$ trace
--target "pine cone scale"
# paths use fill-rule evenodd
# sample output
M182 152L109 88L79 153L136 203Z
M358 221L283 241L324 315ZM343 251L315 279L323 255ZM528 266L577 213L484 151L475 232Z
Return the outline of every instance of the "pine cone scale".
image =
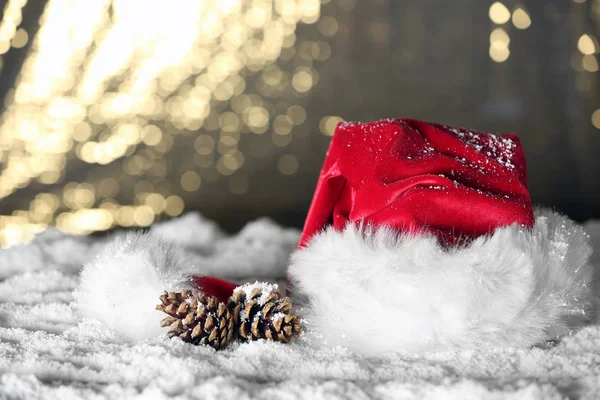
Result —
M170 326L174 321L175 323L176 318L175 317L167 316L161 322L161 327L163 327Z
M200 324L197 324L192 331L191 336L192 338L196 338L197 337L201 334L202 330Z
M272 324L273 326L277 332L281 330L282 322L283 324L283 319L278 319L274 321L273 322Z
M266 302L264 308L263 306L263 311L264 315L268 315L270 314L272 309L276 307L276 306L275 302L271 301L270 302Z
M165 309L165 312L169 314L174 314L176 313L176 309L174 305L173 304L169 304Z
M251 325L251 330L250 330L252 334L255 338L261 338L261 333L259 330L259 326L260 320L257 318L255 318Z
M248 335L250 332L249 326L248 322L242 322L239 327L239 329L238 331L240 336L245 339L248 339Z
M291 299L282 296L276 285L262 284L257 283L241 286L235 289L227 304L221 303L214 297L207 297L201 294L192 295L190 291L185 290L181 292L166 292L159 297L161 304L157 305L156 309L168 314L161 322L161 326L170 328L168 337L178 337L187 342L198 345L209 345L216 349L224 348L234 335L246 341L264 339L286 343L301 333L300 317L290 313L292 305Z
M170 325L170 329L174 331L180 331L183 326L181 319L177 319Z
M252 301L248 303L244 309L244 313L245 312L247 316L251 315L254 307L255 307L256 303L255 301Z
M233 330L233 317L227 308L215 298L207 298L201 295L197 296L192 295L190 291L183 291L179 293L167 292L160 296L161 303L156 308L168 314L161 322L161 326L170 328L169 337L178 337L187 342L198 344L207 344L216 349L224 347L228 342Z
M233 309L232 311L234 319L234 322L236 325L239 324L240 318L241 304L237 304Z
M186 303L181 303L177 310L177 313L180 314L187 314L188 307Z
M292 306L291 300L287 297L282 297L280 292L276 287L267 284L257 287L253 285L246 285L236 288L227 305L232 312L235 324L239 324L238 334L242 339L249 340L268 339L286 343L301 332L300 320L295 314L289 314Z
M272 302L278 299L279 299L280 295L279 291L275 292L277 293L271 293L264 301L265 304L271 303Z
M188 313L183 321L183 324L187 325L185 326L190 326L190 327L195 323L194 316L193 312L189 312L191 313Z
M277 336L279 340L280 341L284 343L287 343L288 339L283 332L279 332Z

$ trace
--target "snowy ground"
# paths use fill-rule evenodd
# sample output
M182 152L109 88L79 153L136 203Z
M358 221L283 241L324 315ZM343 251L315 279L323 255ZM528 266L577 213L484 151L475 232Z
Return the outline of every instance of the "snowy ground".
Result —
M288 345L266 342L233 345L221 352L194 346L162 336L132 344L119 339L98 321L80 317L73 301L73 291L78 285L78 273L83 263L102 247L105 239L66 236L54 229L37 236L32 244L0 251L0 399L138 398L143 399L188 398L283 398L366 399L370 398L483 399L525 399L598 398L600 394L600 325L591 325L547 348L462 351L449 351L415 358L392 354L382 358L362 357L340 348L332 349L321 347L310 333ZM283 229L267 221L255 221L235 236L227 237L212 223L195 214L188 214L182 218L153 227L152 232L177 243L193 257L213 267L216 275L226 266L231 279L241 281L251 278L283 280L286 259L297 243L298 232ZM597 250L592 261L600 267L600 223L587 223L586 228Z

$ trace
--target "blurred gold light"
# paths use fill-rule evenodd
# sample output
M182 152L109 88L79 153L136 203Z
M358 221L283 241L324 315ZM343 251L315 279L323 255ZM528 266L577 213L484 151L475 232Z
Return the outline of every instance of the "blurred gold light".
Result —
M238 142L238 137L234 136L230 136L229 135L225 136L222 136L219 141L219 153L224 154L231 150L232 146L234 148L237 146Z
M301 125L306 119L306 112L304 108L302 106L298 105L293 105L288 108L286 115L290 117L292 121L295 125Z
M61 176L61 172L59 171L43 171L37 178L40 183L48 185L54 184L58 182L60 180Z
M201 135L196 138L195 143L195 148L198 154L202 155L206 155L211 154L214 149L215 145L215 141L211 136L207 135Z
M294 75L292 81L293 88L302 93L309 91L313 86L313 74L306 70L302 69L297 71Z
M490 46L489 54L491 59L496 62L499 63L505 62L509 57L510 55L510 51L508 47Z
M151 146L156 146L161 142L162 138L162 132L160 128L154 125L148 125L143 128L142 133L142 140L146 145Z
M14 37L13 38L11 43L12 47L16 48L20 48L24 47L27 43L29 38L27 32L23 29L22 28L17 31L16 32Z
M330 58L331 46L323 40L296 37L296 28L300 22L313 23L320 21L320 0L258 0L251 2L216 0L175 3L167 7L157 1L138 2L129 0L101 0L90 2L71 2L48 0L15 87L8 90L5 100L6 110L0 123L0 200L36 181L44 185L55 185L74 176L71 172L81 168L83 182L71 182L48 188L55 201L32 200L28 210L17 210L9 217L0 216L0 247L28 240L51 223L70 233L87 233L119 226L147 226L164 215L177 216L183 212L186 203L176 193L197 190L202 182L226 178L232 193L242 195L248 188L247 171L240 171L246 164L246 155L265 157L273 145L281 147L291 144L294 127L306 122L306 110L293 102L313 88L320 79L313 63ZM0 23L0 54L29 44L30 36L20 25L25 0L9 0ZM200 130L204 132L195 139L193 155L173 166L168 153L180 136L188 136ZM248 146L248 155L237 148L248 131L258 134L269 132L273 143L264 140ZM344 27L328 16L316 29L326 38L338 34ZM350 10L356 6L356 0L337 0L340 8ZM294 64L294 74L278 66L278 58ZM259 84L247 86L248 71L259 76ZM130 205L120 205L115 197L134 197ZM168 179L178 171L186 171L179 182ZM293 161L284 158L285 171L292 171Z
M529 28L532 22L530 17L528 13L523 8L519 6L514 11L512 15L512 21L514 26L518 29L523 30Z
M594 111L591 117L592 124L597 128L600 129L600 109L598 109Z
M276 134L281 135L286 135L290 133L292 129L293 125L293 121L289 116L285 115L278 115L274 120L273 125L273 129Z
M237 171L244 164L245 158L242 153L236 150L232 150L220 157L217 162L217 171L221 174L225 176L231 175Z
M5 54L10 48L10 42L7 40L3 40L1 41L0 42L0 55Z
M199 175L194 171L187 171L182 175L180 183L182 187L185 191L192 192L198 190L201 184L201 179Z
M128 227L132 226L135 224L134 215L134 208L130 206L124 206L120 208L119 208L117 212L117 221L121 226Z
M144 198L144 203L152 208L153 212L158 215L164 211L166 203L164 196L159 193L150 193Z
M101 209L83 209L71 214L71 216L69 229L75 232L72 233L84 233L96 230L107 230L113 223L113 216L109 211Z
M500 25L504 24L510 20L511 16L510 10L501 2L496 2L491 5L489 12L489 18L495 23Z
M165 204L165 209L166 213L170 216L178 216L183 212L184 208L184 202L182 198L176 195L172 195L168 197L167 196Z
M338 24L336 20L332 17L328 16L322 17L318 24L319 31L325 36L334 36L336 33L338 29Z
M596 47L594 41L590 35L584 34L579 38L578 43L578 48L581 53L587 55L591 55L595 53L596 49Z
M237 114L230 112L224 112L219 118L219 125L224 131L229 132L233 132L237 131L240 127L241 122Z
M279 160L278 164L278 168L281 173L285 175L293 175L298 171L299 165L298 159L293 155L287 154L282 156Z
M273 144L279 147L285 147L289 145L292 141L292 135L283 135L275 133L272 136L272 140Z
M119 184L117 180L113 178L105 178L99 182L97 188L99 195L105 198L112 198L118 193L119 189Z
M598 60L597 62L596 56L592 54L593 55L585 55L582 60L582 64L584 69L589 72L597 72L599 69Z
M0 54L6 53L10 48L12 39L12 46L18 48L23 47L26 43L28 38L27 33L22 29L16 30L22 21L22 7L26 4L26 0L9 0L4 7L3 12L3 17L0 23Z
M244 114L244 119L254 133L265 133L266 129L269 119L269 112L263 107L258 106L254 107L249 107Z
M504 29L500 28L495 28L492 32L490 36L490 48L489 53L492 60L499 63L503 62L507 60L510 54L509 46L510 38L508 34Z
M0 230L0 242L4 248L30 241L36 233L38 233L44 230L46 226L42 224L34 224L22 223L16 224L6 223Z
M41 193L36 196L36 201L40 201L41 202L51 209L52 212L56 211L59 207L60 205L60 201L56 195L48 193Z
M319 124L320 131L325 135L328 136L332 136L334 132L335 128L338 123L343 121L342 117L336 116L327 116L322 118Z
M500 28L495 28L492 32L490 36L490 44L495 47L508 47L508 46L510 42L510 38L508 34L504 29Z
M88 140L91 136L92 135L92 131L91 126L86 121L80 123L75 126L72 135L73 139L79 142L84 142Z
M151 225L155 217L153 209L149 206L145 205L141 205L143 206L136 207L133 213L133 220L135 225L140 226L147 226Z

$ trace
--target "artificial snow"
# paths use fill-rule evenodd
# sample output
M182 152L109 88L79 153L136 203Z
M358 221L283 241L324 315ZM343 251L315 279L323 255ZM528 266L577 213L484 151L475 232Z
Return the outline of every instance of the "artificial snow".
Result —
M131 343L98 319L82 317L73 294L80 282L79 273L82 266L104 250L110 238L73 237L51 230L37 236L31 244L0 251L0 399L87 399L124 398L141 399L266 398L367 399L371 398L434 399L529 399L596 398L600 390L600 325L588 325L557 343L543 348L518 349L514 348L441 351L413 357L392 353L376 357L363 356L344 348L322 346L322 340L308 329L300 339L288 344L268 342L234 343L223 351L194 346L162 335ZM226 236L212 223L192 214L154 227L150 230L182 249L195 261L219 273L226 264L229 275L222 277L245 282L270 278L272 282L284 279L286 260L300 238L298 232L283 229L265 220L255 222L235 236ZM600 222L591 222L584 225L596 249L600 249ZM600 260L597 252L591 259L597 268Z
M276 284L272 284L265 282L260 282L256 281L253 283L248 283L241 285L234 289L234 293L239 291L243 291L247 299L249 299L253 292L257 289L261 291L261 296L256 299L261 307L265 301L274 290L278 290L279 286Z

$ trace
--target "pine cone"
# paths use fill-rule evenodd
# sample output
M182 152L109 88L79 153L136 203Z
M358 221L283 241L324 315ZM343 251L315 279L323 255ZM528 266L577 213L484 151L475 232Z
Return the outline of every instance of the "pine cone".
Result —
M230 342L234 329L234 321L231 313L225 304L218 301L216 297L206 297L201 294L194 295L189 291L185 290L179 293L167 292L160 296L161 303L155 308L169 315L160 322L162 327L170 326L169 337L178 337L187 342L197 345L209 345L218 350L223 348Z
M277 289L277 285L261 284L256 283L243 285L235 289L229 300L228 307L233 314L234 324L238 329L238 334L242 339L249 340L266 339L286 343L301 333L300 318L293 314L289 314L292 306L291 300L287 297L281 297L281 292Z

